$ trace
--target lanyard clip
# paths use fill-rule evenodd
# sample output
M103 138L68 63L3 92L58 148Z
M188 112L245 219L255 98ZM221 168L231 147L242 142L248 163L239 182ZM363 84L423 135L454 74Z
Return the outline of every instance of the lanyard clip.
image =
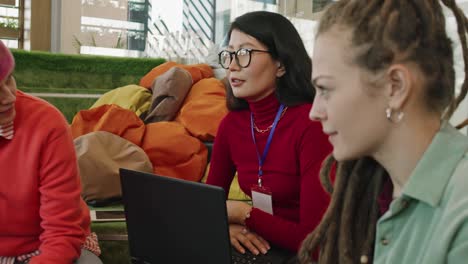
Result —
M258 186L261 187L262 187L262 180L263 172L262 165L259 165L258 172Z

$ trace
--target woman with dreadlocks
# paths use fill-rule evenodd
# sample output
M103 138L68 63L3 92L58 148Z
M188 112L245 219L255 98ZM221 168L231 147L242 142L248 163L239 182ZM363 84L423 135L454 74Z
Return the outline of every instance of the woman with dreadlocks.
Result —
M446 32L442 4L435 0L342 0L332 4L321 18L314 48L312 80L317 93L309 117L320 121L334 148L332 155L325 160L321 173L321 180L332 195L331 203L318 227L304 240L298 257L301 263L310 263L311 252L320 247L319 264L338 263L466 263L468 255L468 138L446 122L467 93L467 73L459 96L455 97L455 78L452 46ZM455 16L462 45L466 72L467 67L466 18L453 0L443 0L443 4L452 10ZM329 174L336 165L336 177L332 185Z

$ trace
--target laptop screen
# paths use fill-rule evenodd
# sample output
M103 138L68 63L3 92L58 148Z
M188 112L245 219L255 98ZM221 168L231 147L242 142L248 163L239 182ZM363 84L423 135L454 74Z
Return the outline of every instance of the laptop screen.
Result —
M125 169L121 169L120 174L130 251L133 261L139 263L170 263L174 264L199 263L210 264L231 263L230 244L224 190L214 186Z

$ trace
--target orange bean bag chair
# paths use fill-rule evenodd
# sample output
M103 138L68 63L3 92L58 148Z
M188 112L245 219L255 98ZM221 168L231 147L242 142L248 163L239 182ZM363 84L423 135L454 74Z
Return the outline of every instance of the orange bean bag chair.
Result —
M82 110L77 113L73 119L71 126L72 135L74 139L85 134L96 131L106 131L126 139L134 144L140 146L146 129L145 125L137 115L132 111L113 104L108 104L87 110Z
M182 106L179 113L176 118L176 121L180 122L193 136L198 138L203 141L213 141L217 132L219 124L224 117L228 112L226 105L225 85L219 80L215 78L205 78L193 85Z
M155 79L173 67L177 66L178 67L187 70L191 74L192 78L192 83L195 84L200 80L204 78L209 78L214 76L213 71L208 64L197 64L189 65L179 64L175 62L169 61L159 65L154 68L144 76L141 78L139 85L150 89Z
M172 122L160 121L162 122L151 123L146 125L146 132L142 141L141 148L145 151L153 165L154 173L159 175L163 175L193 181L200 181L203 176L207 163L207 150L205 145L199 140L191 136L182 125L176 122Z

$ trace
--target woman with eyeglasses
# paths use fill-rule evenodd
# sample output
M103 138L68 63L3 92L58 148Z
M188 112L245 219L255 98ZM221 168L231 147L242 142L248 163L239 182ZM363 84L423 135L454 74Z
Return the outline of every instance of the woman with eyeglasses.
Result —
M261 11L248 13L237 18L232 24L228 35L229 43L226 49L219 53L219 62L227 71L228 84L227 102L230 113L224 118L219 127L212 155L210 172L207 180L209 184L220 186L228 191L236 171L241 189L252 198L252 205L238 201L228 201L227 205L231 242L233 247L243 254L248 250L255 254L265 254L273 246L295 254L308 233L312 231L320 221L329 203L328 196L321 186L318 174L322 161L331 151L331 146L319 123L310 121L307 116L314 98L314 93L311 83L311 61L297 31L289 20L279 14Z

